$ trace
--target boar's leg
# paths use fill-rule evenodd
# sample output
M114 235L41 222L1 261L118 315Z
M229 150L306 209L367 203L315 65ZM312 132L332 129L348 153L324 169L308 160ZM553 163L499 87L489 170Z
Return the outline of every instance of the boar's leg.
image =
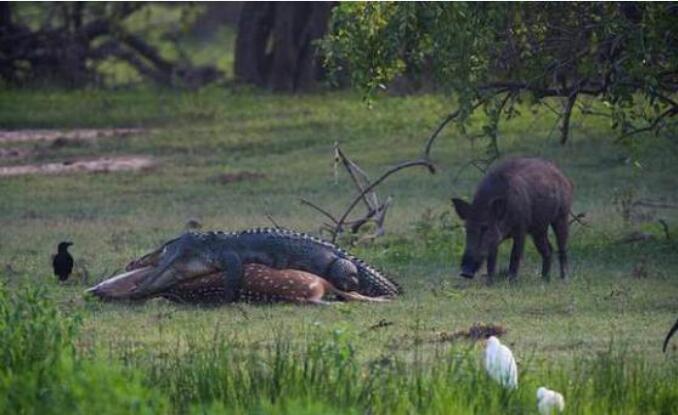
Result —
M510 257L509 270L508 276L510 280L516 279L518 274L518 270L520 266L520 262L522 257L525 243L525 239L526 233L524 230L520 230L513 235L513 245Z
M542 258L542 269L541 274L544 279L548 280L551 266L552 252L552 247L548 239L548 229L547 227L544 229L539 231L532 234L533 240L536 248Z
M560 216L552 225L556 238L560 267L561 278L565 279L567 277L568 269L567 248L567 244L569 232L569 223L567 214Z
M487 259L487 279L488 284L491 284L496 270L496 264L498 251L498 247L493 247L495 248L490 248Z

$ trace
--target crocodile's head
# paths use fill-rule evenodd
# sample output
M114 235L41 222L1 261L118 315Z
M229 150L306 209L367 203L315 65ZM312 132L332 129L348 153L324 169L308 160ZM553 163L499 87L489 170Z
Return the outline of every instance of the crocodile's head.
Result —
M119 298L140 299L153 297L168 291L172 287L199 277L217 272L217 260L207 241L198 234L187 233L176 239L169 241L159 249L131 262L126 268L126 272L109 279L88 290L95 295L105 298Z

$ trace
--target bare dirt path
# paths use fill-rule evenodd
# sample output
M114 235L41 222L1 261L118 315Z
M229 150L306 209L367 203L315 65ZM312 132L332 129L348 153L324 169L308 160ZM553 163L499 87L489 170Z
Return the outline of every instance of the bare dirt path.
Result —
M48 129L5 130L0 130L0 144L14 142L41 141L74 140L93 140L101 138L124 137L144 132L146 130L139 128L108 128L104 129L72 129L68 130Z
M0 130L0 145L10 143L45 142L50 144L45 148L36 149L20 148L0 148L0 160L14 160L28 157L37 152L47 152L66 145L100 139L121 138L148 131L140 128L107 128L103 129L36 129L14 130ZM112 157L86 157L71 159L59 162L5 166L0 166L0 177L4 177L34 174L51 175L73 173L109 172L146 170L156 165L157 161L151 157L136 155L125 155Z
M153 158L146 156L119 156L117 157L105 157L90 159L83 159L52 163L9 166L0 166L0 177L17 176L21 175L34 174L52 175L68 173L109 172L130 171L137 171L146 170L154 167L157 163Z

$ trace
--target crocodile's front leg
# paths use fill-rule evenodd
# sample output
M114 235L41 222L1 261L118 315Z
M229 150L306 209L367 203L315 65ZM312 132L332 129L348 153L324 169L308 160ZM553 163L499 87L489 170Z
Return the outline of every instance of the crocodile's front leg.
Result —
M217 264L224 287L224 302L228 303L237 301L241 287L244 274L244 268L241 258L234 252L231 251L219 254L219 259Z

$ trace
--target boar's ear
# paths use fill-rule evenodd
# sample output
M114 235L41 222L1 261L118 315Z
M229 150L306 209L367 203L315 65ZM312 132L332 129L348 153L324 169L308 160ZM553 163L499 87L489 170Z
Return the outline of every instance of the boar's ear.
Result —
M490 206L493 216L497 219L502 219L506 212L506 199L504 198L497 198L492 201Z
M466 220L468 217L470 210L470 206L468 203L461 199L456 198L452 198L453 205L457 214L462 220Z

